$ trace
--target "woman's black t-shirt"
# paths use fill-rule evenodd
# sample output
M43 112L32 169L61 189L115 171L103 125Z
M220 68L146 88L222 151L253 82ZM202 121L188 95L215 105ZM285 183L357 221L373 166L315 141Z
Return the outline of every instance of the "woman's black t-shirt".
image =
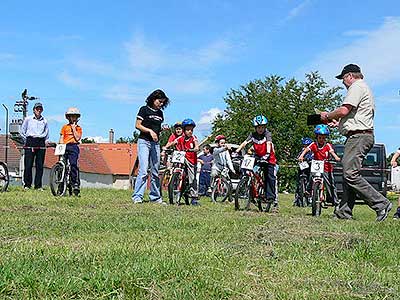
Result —
M161 129L161 124L163 123L164 119L162 110L157 110L153 109L148 106L142 106L139 110L139 111L137 115L137 119L138 119L142 120L142 124L143 126L152 130L159 136ZM153 141L153 139L150 134L151 133L140 131L139 138L149 141Z

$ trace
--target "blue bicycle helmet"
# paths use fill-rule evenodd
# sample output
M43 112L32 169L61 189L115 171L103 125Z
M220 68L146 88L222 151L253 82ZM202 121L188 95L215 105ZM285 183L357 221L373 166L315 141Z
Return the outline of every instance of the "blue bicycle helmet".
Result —
M194 121L191 119L189 118L182 121L182 127L185 128L187 126L191 126L196 127L196 125Z
M313 142L311 138L307 137L303 137L305 138L302 138L301 143L302 141L302 145L309 145Z
M253 126L266 125L267 125L268 121L268 120L265 116L261 115L257 115L257 116L253 118L252 122Z
M318 135L329 135L330 133L329 127L328 126L323 124L320 124L316 126L314 130L314 133Z

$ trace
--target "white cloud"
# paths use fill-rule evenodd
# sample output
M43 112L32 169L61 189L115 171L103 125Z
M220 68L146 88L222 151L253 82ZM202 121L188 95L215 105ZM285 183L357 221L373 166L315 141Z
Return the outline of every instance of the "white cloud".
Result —
M346 36L354 37L357 36L365 36L369 34L369 31L363 30L351 30L344 32L343 35Z
M301 14L311 3L311 1L310 0L306 0L304 1L303 1L295 7L289 11L288 15L287 16L284 20L284 22L290 21L291 19L295 18Z
M110 100L113 100L128 103L134 103L143 102L144 104L144 95L149 92L141 89L135 89L126 85L115 85L105 91L104 96L106 98Z
M109 74L114 72L114 68L110 65L102 62L91 59L83 58L76 58L71 60L71 63L77 68L82 71L89 73L94 73L97 75L104 75Z
M338 81L333 76L339 74L343 66L349 63L356 63L360 66L368 82L372 85L377 86L385 83L399 81L400 77L400 17L387 17L382 25L378 28L369 32L362 37L354 40L349 44L342 48L336 49L320 54L309 66L302 69L302 73L318 70L327 81L332 84L337 85Z
M150 70L154 71L160 69L168 60L167 56L164 52L163 46L158 43L146 41L142 35L138 35L130 42L124 44L128 52L129 61L134 70L138 69L143 70Z
M54 115L46 116L46 118L48 122L52 122L53 121L58 123L62 123L66 122L65 116L62 114L57 114L59 115Z
M93 140L97 143L108 143L109 141L110 140L106 137L98 136L85 136L87 137L83 137L85 138Z
M130 41L123 44L125 50L122 54L121 65L114 64L93 59L74 57L66 60L74 73L80 73L80 79L72 75L70 70L65 70L57 77L66 85L77 88L84 88L84 83L82 79L89 74L102 76L114 84L97 87L107 99L131 103L143 100L150 90L160 87L174 94L199 94L205 91L211 91L217 88L216 83L212 77L212 69L215 65L232 60L236 46L226 39L221 39L213 41L196 49L179 49L172 48L158 40L146 39L143 34L138 34ZM91 82L88 77L86 82Z
M217 115L222 113L223 112L221 109L217 108L212 108L205 112L203 112L202 111L201 116L198 122L200 124L205 124L210 123L214 120Z
M222 113L223 112L221 109L217 108L212 108L207 111L201 113L199 121L197 122L197 126L196 130L200 132L204 136L209 134L212 128L212 122L216 117L217 115Z
M66 85L72 87L76 88L80 88L84 87L82 80L76 77L72 76L69 72L65 71L63 71L58 75L58 79Z
M56 37L55 36L55 40L60 41L70 41L79 40L83 40L82 36L78 35L70 34L72 35L62 34L64 35L60 35Z
M8 61L12 60L16 58L16 55L9 53L0 53L0 61Z

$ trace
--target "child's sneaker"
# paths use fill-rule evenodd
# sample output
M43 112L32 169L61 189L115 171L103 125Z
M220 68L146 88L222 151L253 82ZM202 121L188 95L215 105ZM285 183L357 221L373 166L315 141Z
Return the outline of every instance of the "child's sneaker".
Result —
M278 213L279 211L279 207L277 203L275 203L272 208L271 212L274 213Z
M80 195L80 189L78 188L74 188L73 191L74 196L79 197Z
M398 207L396 212L393 217L393 219L400 219L400 207Z
M191 200L191 205L196 206L200 206L200 204L198 200L194 198Z

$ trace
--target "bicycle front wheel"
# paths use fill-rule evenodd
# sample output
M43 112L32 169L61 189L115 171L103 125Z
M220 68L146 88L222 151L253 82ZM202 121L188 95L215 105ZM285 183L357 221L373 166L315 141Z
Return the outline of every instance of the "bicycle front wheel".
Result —
M61 196L65 195L67 187L65 172L65 167L63 163L57 162L52 168L50 172L50 187L51 191L54 196Z
M250 209L251 199L250 200L251 194L250 190L251 186L251 180L250 176L246 176L242 177L237 186L235 196L235 210L248 210Z
M170 204L179 204L182 193L181 174L179 173L173 173L173 174L169 183L168 188L168 195Z
M231 186L227 179L223 177L217 177L214 182L214 185L212 189L211 199L215 202L223 202L230 198L231 192Z
M312 194L312 215L315 216L320 216L321 212L321 204L320 197L322 184L320 183L315 183L313 187Z
M304 207L307 206L306 186L307 183L305 178L302 177L301 179L300 177L299 188L298 203L300 207Z
M9 183L9 175L8 168L6 164L2 162L0 162L0 192L4 192L7 190Z

